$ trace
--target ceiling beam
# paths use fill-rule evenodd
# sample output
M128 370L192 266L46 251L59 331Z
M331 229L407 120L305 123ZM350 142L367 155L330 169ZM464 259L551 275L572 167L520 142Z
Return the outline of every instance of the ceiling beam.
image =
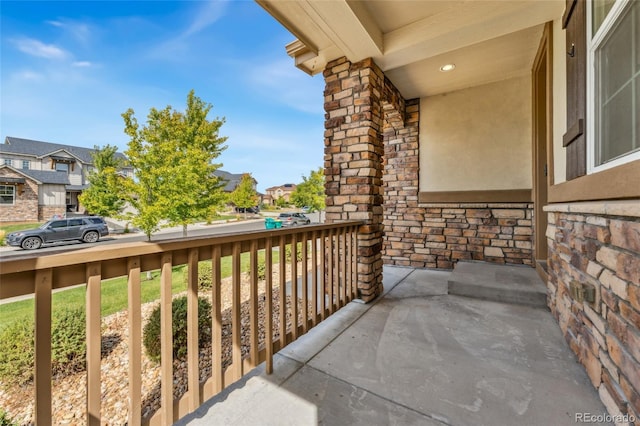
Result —
M376 60L383 70L394 69L418 61L494 38L556 19L561 15L564 8L564 0L549 1L530 0L518 2L463 2L458 6L392 31L384 35L383 43L385 48L384 55Z

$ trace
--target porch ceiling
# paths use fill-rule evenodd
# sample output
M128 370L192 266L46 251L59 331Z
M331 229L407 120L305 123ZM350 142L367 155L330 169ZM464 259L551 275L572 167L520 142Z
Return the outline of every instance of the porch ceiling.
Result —
M327 62L342 56L354 62L371 56L407 99L432 95L499 80L530 72L544 23L562 17L565 0L492 0L431 0L417 1L391 0L335 0L327 1L301 0L295 1L255 0L266 10L294 34L299 39L287 46L288 53L294 58L296 66L312 75L322 72ZM453 62L456 66L454 71L442 73L439 66Z

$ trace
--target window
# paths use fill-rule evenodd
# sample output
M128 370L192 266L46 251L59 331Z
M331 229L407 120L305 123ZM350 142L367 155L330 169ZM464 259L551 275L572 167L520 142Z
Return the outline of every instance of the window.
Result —
M67 226L67 220L56 220L58 221L53 221L49 224L49 228L55 229L66 228Z
M15 202L15 186L4 185L0 185L0 205L13 205Z
M632 161L640 158L640 2L629 0L593 0L587 11L588 33L588 65L587 69L588 89L588 164L590 171L598 171Z
M22 169L28 170L29 168L30 170L30 161L28 160L23 160L22 163Z
M72 227L73 226L80 226L84 225L83 219L70 219L68 223L68 226Z
M11 166L12 166L12 160L8 158L5 158L4 161L4 165Z
M55 162L55 170L58 171L63 172L67 172L68 174L69 168L69 163Z

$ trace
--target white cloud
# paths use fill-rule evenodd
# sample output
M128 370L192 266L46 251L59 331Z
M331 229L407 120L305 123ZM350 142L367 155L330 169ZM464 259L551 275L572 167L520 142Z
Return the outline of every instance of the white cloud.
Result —
M91 37L91 31L90 26L84 23L72 21L72 20L63 19L61 20L51 20L46 22L51 25L62 29L69 34L78 41L86 45L89 41Z
M199 32L216 22L223 16L227 7L227 1L212 0L210 1L203 2L201 7L196 10L194 19L181 36L183 38Z
M92 67L93 65L91 62L87 61L77 61L72 64L75 67L82 67L80 68Z
M40 81L44 80L44 75L40 73L34 71L28 70L24 70L16 73L12 76L16 79L26 81Z
M248 67L251 71L248 80L257 92L272 99L273 101L307 113L323 113L323 81L318 77L311 77L295 67L292 60L287 58L253 67Z
M18 49L24 53L34 56L50 59L63 59L69 56L69 53L63 49L53 44L46 44L38 40L29 38L14 39L13 42Z

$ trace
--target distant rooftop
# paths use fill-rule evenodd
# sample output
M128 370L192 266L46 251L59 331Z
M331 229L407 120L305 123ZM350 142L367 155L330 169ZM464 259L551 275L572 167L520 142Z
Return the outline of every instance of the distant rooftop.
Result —
M4 153L9 154L27 155L39 158L55 154L61 151L65 151L75 157L84 164L93 164L91 154L96 150L92 148L79 147L70 145L33 140L13 137L5 137L5 143L0 145L0 154ZM124 154L116 151L116 157L126 160Z

